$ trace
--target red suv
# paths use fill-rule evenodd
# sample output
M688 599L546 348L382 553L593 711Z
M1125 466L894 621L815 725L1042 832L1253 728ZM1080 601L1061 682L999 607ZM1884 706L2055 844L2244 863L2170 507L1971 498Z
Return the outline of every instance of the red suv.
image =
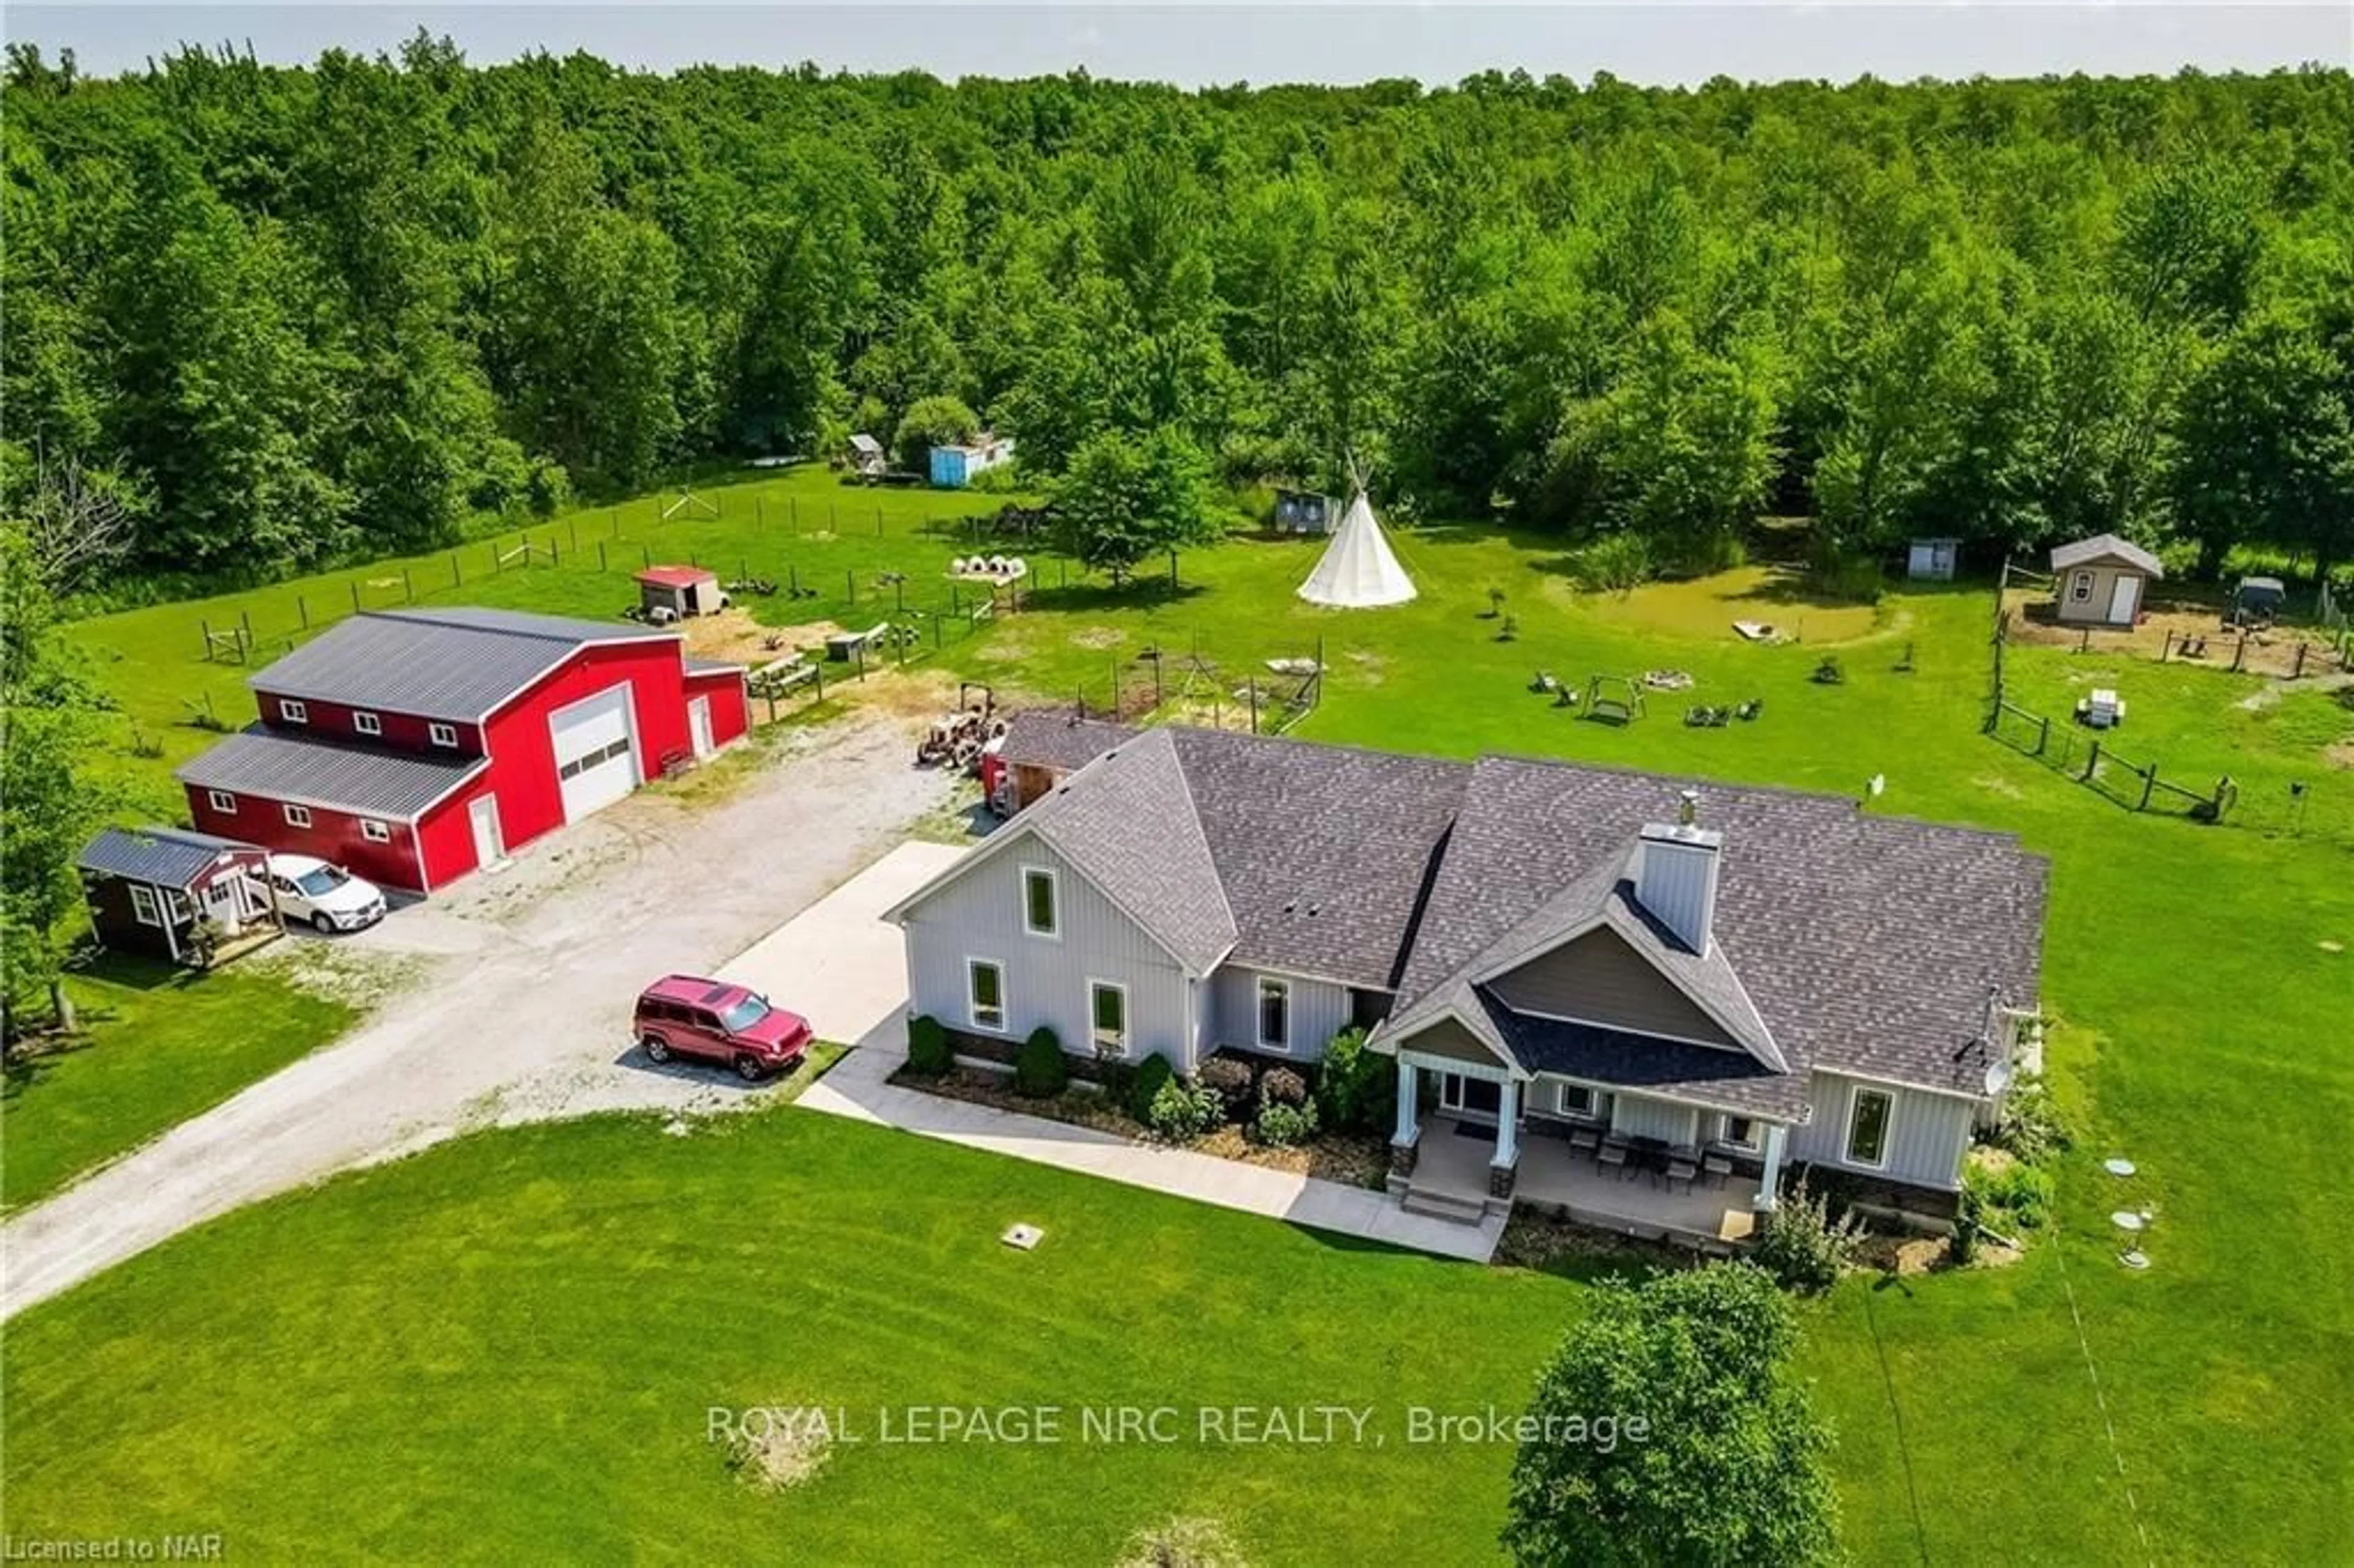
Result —
M673 975L648 988L636 1001L633 1031L650 1060L661 1065L677 1057L698 1057L728 1064L748 1083L798 1065L812 1035L808 1022L800 1015L771 1006L766 998L741 986L699 978Z

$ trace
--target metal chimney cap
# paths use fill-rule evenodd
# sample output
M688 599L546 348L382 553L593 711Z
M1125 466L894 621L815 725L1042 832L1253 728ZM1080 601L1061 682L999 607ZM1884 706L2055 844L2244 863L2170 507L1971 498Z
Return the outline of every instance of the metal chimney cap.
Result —
M1692 826L1697 824L1700 798L1700 793L1696 789L1687 788L1679 792L1679 822L1684 826Z

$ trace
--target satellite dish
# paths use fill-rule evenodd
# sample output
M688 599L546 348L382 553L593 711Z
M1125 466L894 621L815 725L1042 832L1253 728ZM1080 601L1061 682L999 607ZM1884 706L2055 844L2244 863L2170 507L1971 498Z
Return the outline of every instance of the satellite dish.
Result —
M1984 1079L1986 1093L1989 1096L2000 1095L2011 1086L2015 1075L2012 1064L2005 1057L1990 1063L1987 1069Z

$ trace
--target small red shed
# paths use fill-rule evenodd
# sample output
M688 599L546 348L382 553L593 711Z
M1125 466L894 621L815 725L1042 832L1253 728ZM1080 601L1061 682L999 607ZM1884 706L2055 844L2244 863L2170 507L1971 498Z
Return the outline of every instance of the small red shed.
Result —
M633 575L641 592L641 607L648 620L658 622L717 612L729 603L714 572L700 567L657 564Z

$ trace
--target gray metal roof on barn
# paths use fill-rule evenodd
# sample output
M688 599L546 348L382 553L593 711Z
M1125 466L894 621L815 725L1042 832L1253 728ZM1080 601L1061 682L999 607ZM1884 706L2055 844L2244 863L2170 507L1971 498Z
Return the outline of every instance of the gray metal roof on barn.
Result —
M156 886L185 889L226 853L243 851L260 853L256 846L189 830L154 827L134 829L105 828L82 851L77 863L80 869Z
M2151 577L2163 578L2163 566L2153 553L2114 534L2104 534L2055 546L2051 552L2050 564L2055 572L2102 560L2119 560Z
M477 722L556 668L585 643L618 641L680 641L678 633L636 626L469 607L370 611L345 620L250 678L251 687L272 694L449 720Z
M175 771L175 778L191 786L381 818L409 819L488 768L488 759L450 759L391 754L308 737L296 738L275 734L258 725L221 741Z

